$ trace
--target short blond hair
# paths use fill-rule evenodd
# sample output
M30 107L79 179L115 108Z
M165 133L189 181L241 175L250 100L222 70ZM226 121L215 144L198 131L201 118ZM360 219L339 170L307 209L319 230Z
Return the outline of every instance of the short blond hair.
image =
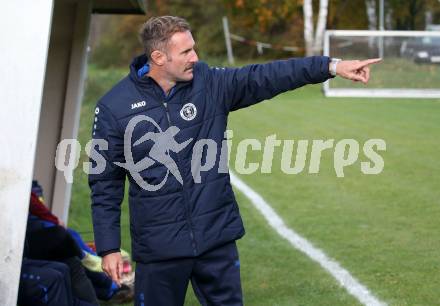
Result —
M174 16L160 16L158 17L153 17L147 20L142 26L139 31L139 37L142 44L145 52L149 59L151 57L151 53L156 50L166 52L166 48L167 44L174 33L181 32L189 31L191 30L188 22L184 19L180 17Z

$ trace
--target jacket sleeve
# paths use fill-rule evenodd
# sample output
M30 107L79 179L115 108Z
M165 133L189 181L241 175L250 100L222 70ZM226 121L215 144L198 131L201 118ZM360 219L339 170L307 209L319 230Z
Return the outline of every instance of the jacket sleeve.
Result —
M315 56L303 58L294 58L286 60L279 60L264 64L257 64L245 66L241 68L210 68L210 78L213 90L213 96L223 102L227 112L250 106L264 100L269 99L283 92L295 89L308 84L313 84L323 82L330 78L329 67L330 58L325 56Z
M89 156L92 167L98 169L100 163L106 164L102 171L94 171L89 174L89 185L91 190L92 216L96 249L98 254L109 253L110 250L119 250L121 245L120 228L121 204L124 196L125 174L125 170L115 165L114 162L124 162L123 145L123 136L112 113L106 107L99 104L95 110L95 115L93 131L93 146L92 150L97 150ZM106 140L109 148L101 147L96 143L100 139Z

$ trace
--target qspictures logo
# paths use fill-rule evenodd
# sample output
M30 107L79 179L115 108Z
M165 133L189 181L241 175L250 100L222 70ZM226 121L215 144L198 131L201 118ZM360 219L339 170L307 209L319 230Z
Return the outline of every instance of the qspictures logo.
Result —
M224 139L219 143L212 139L197 139L190 138L179 143L175 138L181 130L176 126L171 126L164 130L151 117L144 115L137 115L130 120L125 130L124 137L124 162L118 161L107 161L103 153L109 150L108 140L95 138L89 141L85 146L85 150L91 161L82 164L85 173L98 175L103 173L110 162L113 166L120 167L127 171L138 185L146 191L156 191L163 187L171 174L181 184L183 184L182 174L178 164L172 157L191 145L191 174L195 183L201 183L203 172L214 171L227 174L231 151L234 146L232 130L225 130ZM279 169L287 175L297 174L305 172L312 174L319 173L322 155L325 150L333 150L333 168L337 177L345 177L344 169L353 166L361 159L359 171L366 175L380 174L384 168L384 160L379 153L386 150L386 142L382 139L369 139L362 144L354 139L334 139L294 140L290 139L282 140L277 138L276 133L266 137L264 143L257 139L248 138L240 140L236 146L235 162L231 163L235 172L244 175L249 175L257 172L270 173L275 169ZM76 139L65 139L58 144L55 162L56 168L64 173L65 178L68 183L73 183L73 171L79 164L81 145ZM159 183L153 185L147 182L141 174L159 164L166 167L166 173ZM133 132L140 122L150 124L154 127L138 139L133 139ZM150 150L144 153L141 159L135 161L132 149L146 142L151 142L149 146ZM196 115L196 110L189 104L183 111L183 116L190 118ZM261 152L261 161L248 162L248 156L250 152ZM275 151L281 152L281 158L274 159ZM308 160L308 169L305 168Z

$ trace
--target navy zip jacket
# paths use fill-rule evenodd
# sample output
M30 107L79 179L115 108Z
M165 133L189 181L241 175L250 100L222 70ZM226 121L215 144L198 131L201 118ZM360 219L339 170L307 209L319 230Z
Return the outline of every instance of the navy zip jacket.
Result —
M147 75L139 76L138 72L147 62L146 56L138 56L131 65L130 73L101 98L97 104L93 133L93 139L105 139L109 147L95 145L95 149L102 157L98 160L107 162L101 174L89 174L89 183L91 190L93 224L97 250L100 255L120 249L120 206L124 196L126 176L129 182L129 205L133 260L145 263L182 257L192 257L231 241L241 238L245 232L237 203L231 186L229 174L222 165L220 149L224 140L229 112L246 107L307 84L323 82L329 78L329 58L320 56L276 61L270 63L250 65L242 68L212 68L200 61L194 67L192 81L178 82L169 96L165 96L158 84ZM193 177L191 160L194 146L200 139L209 139L218 144L215 165L209 170L201 172L197 180ZM153 136L168 130L170 126L178 127L178 132L171 135L178 144L188 143L178 149L167 151L170 163L154 159L153 152L157 147ZM133 162L146 161L136 172L144 183L161 188L145 190L136 183L135 175L120 165L127 165L128 159ZM128 123L138 115L146 116L128 129L132 137L125 147L132 150L128 157L124 152L124 137ZM145 142L135 144L144 135L150 135ZM208 149L204 148L201 165L205 162ZM92 165L96 167L96 161L91 157ZM171 147L172 140L166 143Z

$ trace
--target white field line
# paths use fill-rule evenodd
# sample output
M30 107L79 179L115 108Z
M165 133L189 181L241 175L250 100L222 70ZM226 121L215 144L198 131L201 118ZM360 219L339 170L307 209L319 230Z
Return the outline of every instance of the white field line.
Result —
M297 233L293 230L287 227L281 218L263 198L234 174L230 170L231 183L251 201L253 205L257 208L267 221L272 228L281 236L290 242L292 246L299 250L318 263L337 280L339 284L343 287L353 296L358 299L361 304L372 306L381 305L388 305L374 296L368 289L357 280L345 269L337 262L329 257L321 250L312 245L308 240Z

